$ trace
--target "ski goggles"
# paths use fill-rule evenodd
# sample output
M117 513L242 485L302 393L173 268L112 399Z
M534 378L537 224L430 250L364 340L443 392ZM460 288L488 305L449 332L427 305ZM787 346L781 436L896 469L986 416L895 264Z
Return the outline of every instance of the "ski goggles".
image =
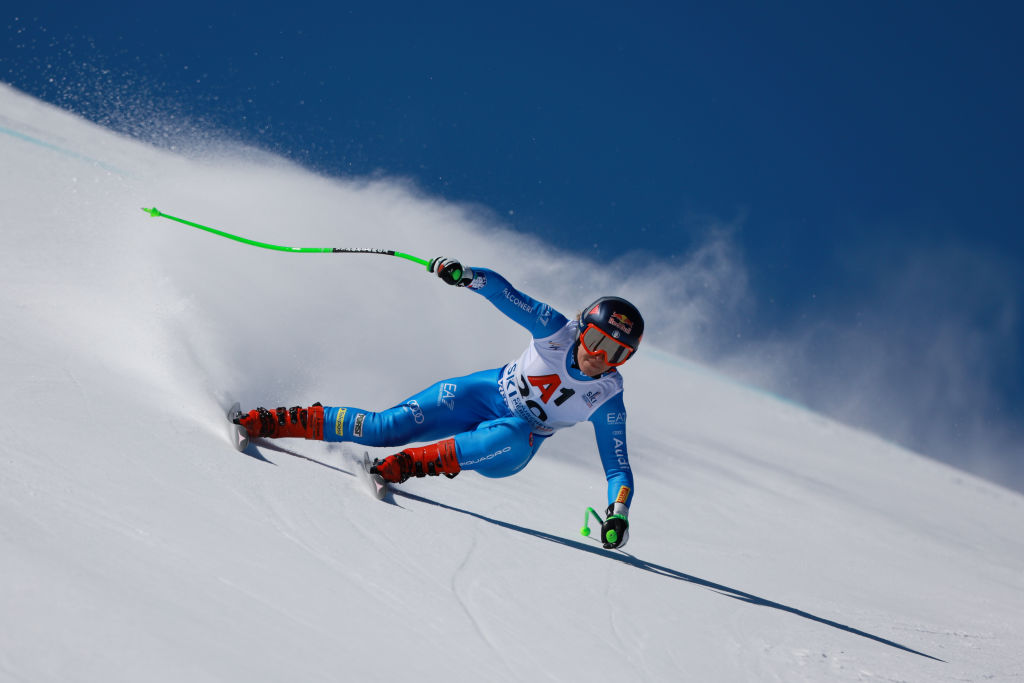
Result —
M585 351L591 355L603 354L609 366L617 366L622 364L631 357L635 349L613 338L594 324L590 322L580 335L581 343Z

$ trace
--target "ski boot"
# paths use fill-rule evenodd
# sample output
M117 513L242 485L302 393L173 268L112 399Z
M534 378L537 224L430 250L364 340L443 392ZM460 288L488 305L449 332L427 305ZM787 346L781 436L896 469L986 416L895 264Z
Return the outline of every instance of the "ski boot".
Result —
M413 476L418 477L444 475L449 478L454 478L461 470L457 457L454 439L449 439L425 446L407 448L400 452L382 459L375 459L370 469L371 473L379 474L386 482L401 483Z
M323 440L324 409L321 403L317 402L307 409L297 406L290 408L278 407L273 411L260 407L236 417L233 421L243 427L251 438L303 438L313 440Z

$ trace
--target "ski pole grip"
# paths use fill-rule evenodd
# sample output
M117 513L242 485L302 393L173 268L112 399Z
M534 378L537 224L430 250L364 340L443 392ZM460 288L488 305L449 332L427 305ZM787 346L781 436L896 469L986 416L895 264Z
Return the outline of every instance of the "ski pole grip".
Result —
M618 540L618 532L614 529L609 529L605 536L605 542L614 545ZM624 521L628 527L628 521L627 517L622 515L612 514L604 521L608 521L614 519L620 519Z

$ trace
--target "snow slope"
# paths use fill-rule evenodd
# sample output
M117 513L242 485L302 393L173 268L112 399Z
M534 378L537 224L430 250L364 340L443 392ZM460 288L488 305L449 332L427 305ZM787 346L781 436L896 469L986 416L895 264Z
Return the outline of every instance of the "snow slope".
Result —
M625 369L636 494L628 552L608 552L578 534L585 506L604 507L604 481L587 425L557 434L520 476L496 481L473 475L410 482L382 505L361 490L349 452L320 443L283 441L236 453L227 442L220 412L233 398L248 406L326 402L385 408L439 378L499 365L518 354L527 336L477 296L447 287L409 262L375 256L293 255L250 248L143 214L144 205L262 240L297 245L395 248L422 256L448 254L499 269L525 290L568 312L608 287L597 268L496 227L487 212L423 196L398 181L325 179L268 156L207 141L180 155L141 146L0 85L0 407L0 681L320 681L357 680L622 681L1021 680L1024 669L1024 498L741 385L649 345ZM637 279L622 293L649 302Z

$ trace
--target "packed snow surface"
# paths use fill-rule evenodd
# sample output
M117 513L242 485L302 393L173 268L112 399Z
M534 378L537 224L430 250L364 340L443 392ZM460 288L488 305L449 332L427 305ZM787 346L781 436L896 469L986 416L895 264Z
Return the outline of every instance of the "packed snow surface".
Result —
M569 314L604 292L653 302L641 276L619 288L594 264L517 235L480 208L451 204L389 179L328 179L260 153L207 141L177 153L121 137L0 85L0 401L0 681L335 681L342 680L633 681L975 681L1024 679L1024 498L742 385L657 348L658 317L648 319L651 341L624 369L631 455L637 486L625 552L607 551L580 533L586 506L605 507L605 483L588 424L551 437L528 468L513 478L492 481L474 474L410 481L383 502L374 501L355 476L354 450L306 441L257 442L246 454L232 450L221 413L235 399L247 407L327 403L383 409L437 380L503 364L521 351L528 336L480 297L445 285L408 261L373 255L287 254L247 246L140 212L145 206L270 243L395 249L425 257L445 254L496 268L522 289Z

